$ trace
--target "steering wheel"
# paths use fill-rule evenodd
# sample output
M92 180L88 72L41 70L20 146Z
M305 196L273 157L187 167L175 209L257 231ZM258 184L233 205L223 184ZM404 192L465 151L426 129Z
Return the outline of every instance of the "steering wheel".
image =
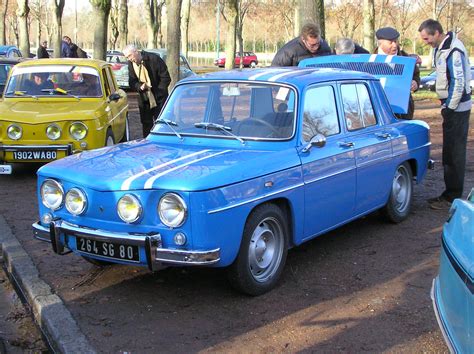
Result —
M239 133L242 126L247 124L248 125L253 123L254 122L266 127L271 131L274 136L279 136L280 134L280 132L272 125L268 122L262 119L258 118L248 118L248 119L241 121L238 127Z

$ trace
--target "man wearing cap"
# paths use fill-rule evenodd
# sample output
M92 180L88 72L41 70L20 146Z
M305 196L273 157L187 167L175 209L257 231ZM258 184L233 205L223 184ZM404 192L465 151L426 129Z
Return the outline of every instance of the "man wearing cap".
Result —
M320 29L318 25L310 21L303 26L300 36L293 39L288 42L281 48L276 53L272 61L271 66L298 66L299 62L308 58L332 54L331 49L326 41L321 38L320 33Z
M398 39L400 35L398 31L391 27L385 27L377 30L376 35L378 47L374 51L375 54L409 56L407 53L400 49ZM419 86L420 82L420 75L419 68L415 65L411 86L411 91L413 92L417 90ZM414 112L414 101L412 96L410 95L409 101L409 105L407 114L397 114L396 116L401 119L412 119Z

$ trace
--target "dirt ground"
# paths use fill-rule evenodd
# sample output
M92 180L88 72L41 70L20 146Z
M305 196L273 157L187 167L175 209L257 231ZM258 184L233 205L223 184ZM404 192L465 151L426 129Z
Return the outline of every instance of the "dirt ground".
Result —
M222 270L169 268L155 273L132 267L114 266L98 269L75 255L59 256L54 254L49 245L32 239L31 223L37 220L36 179L32 168L17 169L14 175L0 177L0 211L39 269L42 277L61 297L92 345L102 352L283 352L448 352L435 318L429 294L432 282L437 273L441 231L448 212L430 210L425 199L439 194L443 187L441 160L441 118L435 101L417 101L416 118L426 121L431 125L432 156L438 163L434 171L430 171L422 184L415 185L413 211L407 221L396 225L386 223L375 213L345 226L289 251L286 267L279 286L268 294L254 298L241 295L231 289ZM472 114L465 185L465 195L474 185L474 116ZM132 137L141 137L136 103L131 96Z

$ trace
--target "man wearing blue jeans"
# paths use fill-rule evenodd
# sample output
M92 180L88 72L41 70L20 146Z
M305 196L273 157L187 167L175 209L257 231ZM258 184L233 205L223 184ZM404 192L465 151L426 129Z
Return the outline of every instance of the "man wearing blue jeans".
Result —
M467 52L462 42L451 32L444 33L441 24L437 21L430 19L423 22L419 28L421 39L435 49L434 56L437 76L436 83L436 91L441 101L441 112L443 119L443 141L442 162L444 170L445 191L439 196L428 200L432 209L448 209L455 198L460 198L463 192L466 157L466 149L470 114L472 105L470 83L470 66Z

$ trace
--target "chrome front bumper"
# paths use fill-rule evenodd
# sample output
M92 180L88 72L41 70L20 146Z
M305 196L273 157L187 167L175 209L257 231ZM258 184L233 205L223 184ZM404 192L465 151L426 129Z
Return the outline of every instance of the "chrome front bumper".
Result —
M153 271L160 268L161 264L172 265L209 265L217 263L220 259L220 249L199 251L162 248L162 244L161 235L152 233L148 234L136 234L112 232L96 229L86 228L72 224L62 220L56 220L51 223L49 227L46 227L37 222L32 225L35 238L44 241L51 243L54 252L61 255L69 252L64 249L69 247L67 246L68 236L77 236L103 242L117 243L127 245L134 245L145 248L146 260L149 269ZM64 235L64 241L61 240L61 235Z

